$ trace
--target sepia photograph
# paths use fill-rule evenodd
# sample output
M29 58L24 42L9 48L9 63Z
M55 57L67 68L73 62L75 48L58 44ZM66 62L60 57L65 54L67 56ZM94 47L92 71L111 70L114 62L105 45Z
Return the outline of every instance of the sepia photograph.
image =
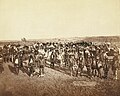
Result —
M120 0L0 0L0 96L120 96Z

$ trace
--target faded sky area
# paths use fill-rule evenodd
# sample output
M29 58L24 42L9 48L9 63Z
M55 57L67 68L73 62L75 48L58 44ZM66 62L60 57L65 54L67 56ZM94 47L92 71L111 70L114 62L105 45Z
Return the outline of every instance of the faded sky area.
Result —
M120 35L120 0L0 0L0 40L19 40L23 37L27 38L28 39L39 39L47 38L68 37L76 37L93 36Z

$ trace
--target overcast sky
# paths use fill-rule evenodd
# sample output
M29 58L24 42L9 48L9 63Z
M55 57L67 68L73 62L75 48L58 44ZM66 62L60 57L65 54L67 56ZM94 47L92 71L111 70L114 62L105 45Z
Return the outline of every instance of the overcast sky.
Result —
M3 40L8 40L8 39L12 40L16 39L19 40L23 37L30 39L52 38L63 37L70 37L97 36L116 35L120 35L120 0L0 0L0 39Z

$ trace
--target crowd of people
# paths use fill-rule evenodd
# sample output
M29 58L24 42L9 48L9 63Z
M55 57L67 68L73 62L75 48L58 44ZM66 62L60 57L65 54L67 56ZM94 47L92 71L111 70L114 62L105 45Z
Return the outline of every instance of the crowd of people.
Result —
M29 76L33 76L36 75L40 76L44 76L44 68L46 65L50 65L50 67L54 69L57 66L62 69L67 69L70 71L70 75L73 76L80 76L84 73L86 73L89 77L93 77L97 76L100 78L108 78L109 72L111 70L112 70L114 78L117 79L117 71L119 68L119 63L120 65L119 58L119 51L117 47L115 46L111 46L111 44L107 43L95 44L91 42L87 42L81 41L83 42L69 42L65 43L49 42L43 43L37 42L33 44L29 45L25 44L13 44L15 43L6 44L2 47L0 49L0 57L3 58L3 62L12 62L18 73L19 73L20 68L26 68L29 73Z

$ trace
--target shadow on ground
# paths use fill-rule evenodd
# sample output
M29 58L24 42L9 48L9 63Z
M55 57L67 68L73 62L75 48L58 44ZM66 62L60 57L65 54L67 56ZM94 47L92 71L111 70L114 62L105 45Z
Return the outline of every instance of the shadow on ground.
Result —
M9 70L16 75L18 75L17 71L16 71L15 67L8 65Z
M26 73L29 77L30 74L27 67L21 67L20 70L24 73Z

